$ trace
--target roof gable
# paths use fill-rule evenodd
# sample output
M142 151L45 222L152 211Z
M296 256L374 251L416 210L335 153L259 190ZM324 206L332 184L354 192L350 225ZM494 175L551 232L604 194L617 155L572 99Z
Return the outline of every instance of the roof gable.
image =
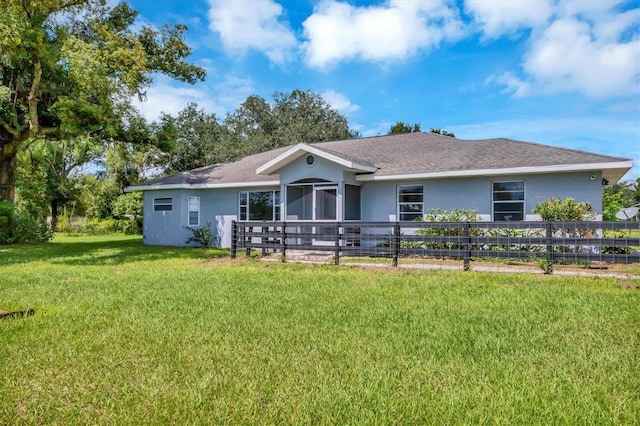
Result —
M351 156L316 147L302 143L293 147L264 164L256 169L256 173L260 175L270 175L275 173L283 167L291 163L307 154L312 154L342 166L349 171L363 173L375 173L378 168L366 162Z

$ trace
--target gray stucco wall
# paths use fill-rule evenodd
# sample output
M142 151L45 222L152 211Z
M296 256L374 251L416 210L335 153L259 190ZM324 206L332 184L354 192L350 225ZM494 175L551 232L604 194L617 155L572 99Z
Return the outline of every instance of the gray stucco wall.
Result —
M322 179L333 182L339 182L344 180L344 168L338 164L316 156L316 161L312 166L305 163L306 155L285 166L279 170L280 183L290 183L302 179L308 179L313 178Z
M211 229L219 244L224 247L230 247L231 241L231 222L238 219L238 200L240 191L256 190L255 188L249 188L217 189L146 191L144 195L143 222L144 244L153 245L186 246L185 241L192 235L191 231L185 228L188 224L188 197L200 197L200 221L199 226L191 226L195 228L206 226L207 222L211 223ZM161 211L157 212L153 210L153 199L160 197L173 197L173 211ZM261 188L257 190L276 190L280 187Z
M529 221L537 218L531 213L536 204L552 197L561 198L573 197L577 202L588 201L597 213L601 214L601 175L597 172L580 172L582 173L535 174L524 176L506 176L379 182L361 182L361 207L363 221L397 221L397 186L408 184L423 184L425 192L425 212L432 208L449 209L476 209L486 221L492 218L492 181L525 181L525 212ZM183 246L192 233L186 229L188 217L188 196L200 197L200 227L210 222L215 236L223 247L230 247L231 221L237 220L239 192L243 191L280 189L280 187L248 187L227 189L179 190L146 191L144 195L144 244L156 245ZM318 178L338 182L354 182L354 174L343 171L340 166L319 158L317 164L311 167L302 164L304 157L282 169L280 176L283 184L305 178ZM173 197L173 211L153 212L153 200L157 197ZM284 218L286 208L282 205L281 210ZM340 209L342 204L340 191L339 196Z
M586 173L540 174L523 176L503 176L404 181L382 182L367 182L362 184L362 221L376 221L397 220L397 189L398 185L420 184L424 186L424 205L425 212L431 209L451 210L456 209L476 209L484 220L492 220L492 182L525 181L525 212L529 221L538 219L532 212L537 204L552 197L563 199L571 197L578 202L589 202L598 215L602 212L601 189L601 173Z

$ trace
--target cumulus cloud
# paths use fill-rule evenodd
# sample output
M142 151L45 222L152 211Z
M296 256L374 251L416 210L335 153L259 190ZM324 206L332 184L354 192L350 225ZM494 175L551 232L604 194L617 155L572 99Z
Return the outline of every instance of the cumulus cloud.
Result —
M596 40L589 24L572 19L556 20L542 36L533 42L532 50L526 55L523 65L524 70L543 86L543 90L550 93L556 93L570 91L579 91L590 97L599 98L624 95L631 91L637 91L640 57L640 45L637 40L624 43L613 42L609 43Z
M619 96L637 95L640 90L640 52L639 9L622 12L616 11L616 2L595 2L573 1L557 3L547 24L543 25L522 22L518 25L533 29L528 42L529 50L525 53L519 72L507 71L488 80L503 86L517 98L533 94L554 94L568 92L577 92L592 98L609 98ZM484 28L486 36L496 36L508 33L508 27L495 26ZM486 28L504 28L496 31Z
M158 121L163 113L175 116L190 103L195 103L209 113L214 113L221 117L228 111L233 110L254 91L250 80L229 76L213 87L174 86L167 77L161 77L151 86L147 90L146 100L141 102L135 98L134 104L148 122Z
M481 30L485 38L492 39L498 38L505 35L510 35L515 33L522 29L528 29L537 27L546 23L552 14L552 2L549 0L523 0L515 1L493 0L467 0L464 7L466 12L473 16L474 20Z
M248 50L253 49L264 52L273 63L283 63L290 59L293 50L297 44L297 39L287 23L281 20L284 11L281 5L271 0L265 0L249 2L220 0L208 0L210 8L208 14L210 23L209 28L220 35L221 42L226 50L233 53L244 54Z
M302 45L307 65L313 68L323 69L344 60L358 59L377 62L404 59L419 51L428 51L446 40L456 40L463 35L463 25L456 8L450 8L444 0L411 1L391 0L381 6L359 7L335 0L323 0L314 8L314 13L303 22L305 41Z
M328 103L335 109L343 113L348 113L356 111L360 109L359 105L352 104L346 96L333 90L328 90L321 94L322 98Z

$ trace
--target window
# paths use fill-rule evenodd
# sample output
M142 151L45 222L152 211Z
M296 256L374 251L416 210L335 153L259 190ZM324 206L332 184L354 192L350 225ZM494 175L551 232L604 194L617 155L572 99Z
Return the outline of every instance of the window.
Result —
M200 201L200 197L188 197L188 226L199 226Z
M154 211L172 211L172 198L154 198Z
M361 190L360 186L351 185L345 184L345 220L361 220Z
M411 221L417 218L422 218L424 211L424 193L423 186L419 185L398 186L398 217L400 221Z
M239 207L239 216L241 221L252 220L250 221L259 220L276 221L280 220L280 191L260 191L244 192L240 192Z
M512 182L493 182L493 195L492 199L493 203L493 221L522 221L524 218L524 202L525 198L523 181L516 181Z

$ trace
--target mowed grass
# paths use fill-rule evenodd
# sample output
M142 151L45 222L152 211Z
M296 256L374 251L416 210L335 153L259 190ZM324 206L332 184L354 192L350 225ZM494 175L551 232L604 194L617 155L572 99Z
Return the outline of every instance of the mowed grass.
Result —
M286 264L243 259L230 261L225 251L141 246L141 239L121 236L81 238L57 236L52 244L0 247L0 309L36 308L33 317L0 321L0 424L590 424L636 424L640 418L640 293L635 282L603 278L573 278L535 275L396 270Z

